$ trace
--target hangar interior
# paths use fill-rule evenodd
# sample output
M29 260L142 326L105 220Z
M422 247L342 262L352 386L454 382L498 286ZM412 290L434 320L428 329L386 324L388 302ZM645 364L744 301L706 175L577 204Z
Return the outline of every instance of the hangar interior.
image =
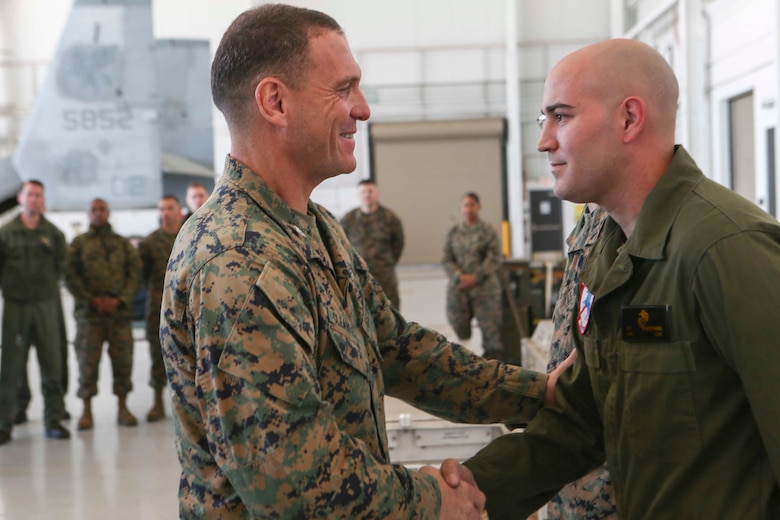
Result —
M551 237L535 242L536 220L549 214L552 181L545 155L536 151L537 123L545 74L559 58L584 45L612 37L634 38L652 45L665 56L677 74L681 86L676 140L687 148L705 173L777 217L776 151L780 146L780 66L780 8L775 0L550 0L543 2L512 0L449 0L374 2L355 0L293 0L291 4L321 10L333 16L344 29L363 76L361 84L373 111L371 118L357 129L357 171L330 179L318 187L311 197L339 217L356 205L355 187L360 179L371 178L379 184L383 204L396 210L405 225L407 244L399 272L404 316L455 337L444 317L444 276L439 266L444 233L460 219L458 200L466 190L483 195L483 217L502 233L507 258L532 263L538 259L547 284L566 253L564 241L582 208L560 202ZM178 465L173 448L173 426L170 420L129 430L115 426L108 362L102 363L98 424L94 431L76 436L69 445L52 443L40 437L41 401L36 362L28 364L34 396L28 424L16 430L14 443L0 451L0 518L175 518ZM11 158L24 143L39 100L46 92L46 79L74 2L70 0L0 0L0 161ZM160 196L165 176L180 190L191 175L217 179L230 145L223 117L196 88L187 99L204 110L189 121L204 154L185 164L155 144L144 174L154 181L153 201ZM245 0L151 0L151 32L155 39L203 42L211 57L227 24L242 10L264 2ZM157 226L155 207L147 201L116 208L110 222L124 235L144 236ZM50 217L71 240L87 223L83 201L68 205L67 185L60 200L52 193ZM142 329L136 329L135 389L129 405L140 413L152 399L147 383L148 363ZM3 219L9 219L19 179L0 162ZM149 109L158 141L173 134L166 132L166 113ZM388 415L403 423L415 413L399 404ZM79 412L79 400L69 394L65 403L72 414ZM544 285L542 299L548 313L554 290ZM468 346L481 353L478 328ZM154 95L183 101L161 87ZM67 323L71 340L75 331L72 319ZM73 355L71 377L77 377ZM66 290L63 301L73 303Z

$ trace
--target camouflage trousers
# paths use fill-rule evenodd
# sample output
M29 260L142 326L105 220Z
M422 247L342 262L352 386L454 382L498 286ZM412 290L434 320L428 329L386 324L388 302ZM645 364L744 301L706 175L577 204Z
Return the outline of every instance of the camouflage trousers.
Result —
M446 304L446 318L460 340L465 340L471 338L471 320L476 317L482 334L483 342L483 349L486 354L497 354L503 351L501 336L502 316L502 300L500 286L497 281L489 281L484 284L465 291L459 289L453 285L448 286Z
M31 344L35 343L38 362L40 368L42 392L44 401L44 422L47 427L52 427L64 419L64 402L61 382L62 372L62 345L58 327L58 313L61 309L55 299L38 302L4 302L2 330L2 347L0 351L0 428L10 432L17 409L20 375L26 371L27 355Z
M113 394L120 396L128 394L132 389L131 376L132 372L134 343L132 335L131 322L127 317L101 317L97 318L77 318L77 334L74 344L79 366L79 386L77 394L79 398L86 399L97 395L97 386L100 361L104 342L108 342L108 354L111 360L113 380Z
M166 387L167 383L167 377L162 353L162 349L160 339L160 315L159 311L155 313L153 311L147 319L146 326L146 335L149 346L151 364L149 384L153 388L158 389Z

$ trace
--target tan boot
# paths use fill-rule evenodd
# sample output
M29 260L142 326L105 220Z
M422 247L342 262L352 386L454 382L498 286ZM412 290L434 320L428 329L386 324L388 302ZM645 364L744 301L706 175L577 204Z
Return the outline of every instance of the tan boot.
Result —
M93 427L93 419L91 411L91 402L90 398L83 399L84 407L82 415L79 420L77 424L77 429L80 431L91 430Z
M155 422L160 420L165 417L165 413L162 398L163 388L154 388L155 395L154 404L147 414L146 418L148 422Z
M139 423L136 418L128 409L126 405L126 397L126 395L118 396L118 412L117 421L119 425L124 426L135 426Z

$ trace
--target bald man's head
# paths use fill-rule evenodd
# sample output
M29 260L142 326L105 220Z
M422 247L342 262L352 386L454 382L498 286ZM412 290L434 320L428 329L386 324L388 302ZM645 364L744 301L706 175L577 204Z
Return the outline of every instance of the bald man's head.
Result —
M677 81L671 68L661 55L645 44L634 40L615 39L594 44L569 54L555 65L545 80L541 120L543 124L537 149L547 153L555 181L554 191L558 197L576 202L595 202L609 209L619 206L625 194L648 190L665 170L673 155L678 91Z
M608 102L619 103L627 97L634 96L642 98L648 106L651 126L664 133L674 133L679 92L678 81L670 65L655 49L640 41L628 39L611 39L585 47L566 56L551 70L550 76L555 75L577 81L584 92L593 97Z

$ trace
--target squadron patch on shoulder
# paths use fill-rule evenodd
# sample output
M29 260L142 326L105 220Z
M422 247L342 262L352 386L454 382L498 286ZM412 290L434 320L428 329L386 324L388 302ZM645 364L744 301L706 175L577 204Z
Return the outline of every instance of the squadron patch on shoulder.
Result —
M591 310L594 300L594 296L588 289L583 282L580 282L580 286L581 292L580 297L577 323L580 334L585 334L588 328L591 316Z

